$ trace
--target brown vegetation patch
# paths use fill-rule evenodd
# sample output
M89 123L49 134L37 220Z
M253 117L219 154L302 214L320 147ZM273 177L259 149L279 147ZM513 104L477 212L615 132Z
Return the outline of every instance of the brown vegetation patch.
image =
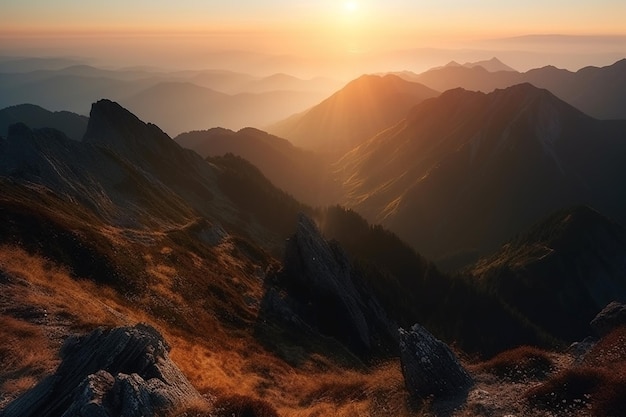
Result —
M0 374L0 409L4 400L9 400L24 391L32 387L39 380L51 372L58 363L56 352L49 348L47 339L39 327L30 323L7 316L0 315Z
M555 367L549 353L543 350L529 346L523 346L503 352L481 365L480 368L499 377L514 381L522 381L530 379L542 380L552 372Z
M530 404L538 407L560 413L574 413L578 410L586 409L591 411L593 416L616 416L623 415L623 410L626 410L626 373L623 368L611 370L586 366L581 366L568 369L551 378L543 384L528 391L526 397Z
M215 408L214 413L216 417L279 417L279 416L275 409L266 401L241 395L233 395L228 397L224 397L217 400L214 405Z
M615 329L596 343L590 351L585 355L583 363L590 366L609 367L614 369L616 365L626 366L626 326L622 326Z

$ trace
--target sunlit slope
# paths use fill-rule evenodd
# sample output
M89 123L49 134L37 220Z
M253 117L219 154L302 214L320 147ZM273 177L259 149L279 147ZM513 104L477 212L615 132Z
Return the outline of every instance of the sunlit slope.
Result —
M373 75L365 75L347 84L343 88L316 106L298 115L293 116L268 128L269 132L288 139L294 144L303 148L337 154L345 152L365 141L378 132L394 124L406 116L408 110L425 99L436 96L440 93L420 84L406 81L394 75L379 76Z
M554 210L576 204L588 204L623 221L626 196L621 185L626 175L623 164L626 153L626 122L599 121L591 118L558 99L548 91L524 84L487 94L462 90L451 90L416 107L406 119L345 155L336 165L345 186L346 204L363 214L372 221L381 222L425 253L438 256L469 250L482 252L495 248L507 238Z

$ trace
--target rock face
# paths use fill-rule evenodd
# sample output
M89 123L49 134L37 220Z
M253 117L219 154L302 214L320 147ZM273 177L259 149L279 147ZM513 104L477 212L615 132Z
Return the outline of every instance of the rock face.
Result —
M349 259L338 243L325 241L313 221L301 213L298 219L297 231L287 242L283 268L273 278L262 304L263 313L271 315L291 324L305 324L324 335L333 337L359 356L374 356L396 350L395 326L389 321L383 309L351 266Z
M590 325L596 334L601 337L605 336L617 327L626 325L626 304L615 302L611 302L591 321Z
M455 355L447 345L437 339L419 324L415 324L408 332L399 328L401 364L406 386L413 399L425 399L429 397L440 398L447 397L462 393L472 385L472 380L470 376L461 365Z
M114 416L143 417L159 415L171 409L184 406L201 399L200 395L171 360L168 356L169 347L157 330L148 325L140 324L133 327L122 327L109 330L98 329L85 336L71 338L66 341L61 351L62 362L56 372L7 406L2 415L8 417L48 416L53 417L110 417Z

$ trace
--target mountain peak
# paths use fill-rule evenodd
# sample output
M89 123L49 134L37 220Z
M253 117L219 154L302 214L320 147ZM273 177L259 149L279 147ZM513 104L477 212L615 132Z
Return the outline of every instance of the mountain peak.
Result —
M618 233L622 235L622 239L626 238L622 227L594 209L584 205L580 205L558 211L534 226L526 235L519 238L514 244L521 245L530 242L540 242L556 247L570 247L574 242L578 242L589 239L589 235L597 237L610 234Z
M565 112L571 116L584 114L580 111L562 100L547 89L537 87L530 83L526 82L503 89L497 89L487 95L487 97L491 97L495 105L499 107L510 105L519 109L534 109L537 114L542 116L542 120L555 114L555 111L559 113Z
M545 96L548 97L553 97L558 100L559 99L547 90L542 88L539 88L528 82L518 84L502 89L496 89L492 94L495 96L504 95L512 97L516 99L524 98Z
M286 138L296 145L304 148L336 154L342 154L367 140L382 130L394 125L403 118L412 107L428 98L439 96L438 92L418 83L405 80L393 74L381 75L369 75L360 76L319 104L300 115L288 119L270 127L270 133Z
M496 57L492 57L491 59L474 62L468 62L463 65L464 67L469 68L481 67L489 72L493 72L508 71L517 72L515 69L505 64Z
M124 155L145 150L146 146L152 146L169 142L174 143L171 138L155 125L145 123L132 113L117 103L107 99L101 99L92 105L89 121L85 135L84 141L90 143L108 147Z

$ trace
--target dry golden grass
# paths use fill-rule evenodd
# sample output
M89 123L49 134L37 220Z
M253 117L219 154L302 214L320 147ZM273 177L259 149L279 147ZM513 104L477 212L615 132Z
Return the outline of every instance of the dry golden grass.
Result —
M0 339L2 343L0 347L0 392L12 397L30 388L39 380L51 372L58 365L57 353L49 345L47 338L38 326L7 316L0 316Z
M4 246L0 248L0 269L6 276L11 277L9 282L1 286L2 296L0 300L4 311L18 310L14 315L19 316L20 309L42 312L29 322L27 317L22 319L5 314L0 317L0 391L12 398L29 388L55 369L58 363L58 351L62 339L70 333L87 331L99 326L113 326L122 324L133 317L130 309L123 307L114 300L119 297L112 291L85 280L75 280L70 277L67 271L38 256L31 255L16 247Z
M66 317L70 316L73 326L79 329L89 329L99 326L113 326L123 324L126 317L130 322L140 318L141 314L121 305L119 295L113 290L105 286L101 286L89 280L73 279L66 270L41 257L30 254L16 247L5 246L0 248L0 269L22 281L22 285L14 289L17 300L24 305L41 307L47 310L49 316L54 317L58 315Z
M226 296L247 294L258 298L262 292L261 283L250 266L230 259L224 254L220 266L231 273L216 276L205 270L191 271L192 267L203 263L198 255L175 259L178 263L166 261L172 253L171 247L155 245L144 253L148 276L151 282L145 293L129 299L112 288L84 279L72 278L67 271L38 256L10 246L0 247L0 269L15 280L1 287L10 292L14 303L47 309L49 323L62 326L61 332L85 332L99 326L114 326L132 324L142 321L150 323L160 330L172 348L170 355L192 383L202 394L219 399L237 395L255 400L264 400L283 417L344 416L388 416L406 417L417 414L409 412L401 371L398 362L385 363L368 371L342 368L320 356L313 356L301 367L295 368L267 351L255 341L252 328L226 329L201 295L181 297L176 281L182 273L195 288L201 288L202 279L210 280L223 279ZM27 323L1 315L0 335L3 339L0 352L4 369L11 369L15 377L3 379L1 389L17 394L29 388L56 366L58 345L53 347L44 330L49 326ZM190 326L181 327L164 319L163 315L171 314L172 309L180 309ZM203 404L185 415L204 416ZM171 304L157 313L154 305ZM233 250L222 246L219 251Z
M399 364L395 361L383 364L369 371L342 369L321 357L313 358L302 368L294 368L248 341L232 342L229 349L216 350L175 337L172 341L173 347L171 356L201 393L220 398L237 395L264 400L273 406L281 417L346 416L393 416L402 417L416 415L407 408L407 396Z
M486 371L503 378L514 381L521 381L531 379L543 379L553 371L555 366L549 353L541 349L529 346L523 346L503 352L488 361L477 366L477 369Z

